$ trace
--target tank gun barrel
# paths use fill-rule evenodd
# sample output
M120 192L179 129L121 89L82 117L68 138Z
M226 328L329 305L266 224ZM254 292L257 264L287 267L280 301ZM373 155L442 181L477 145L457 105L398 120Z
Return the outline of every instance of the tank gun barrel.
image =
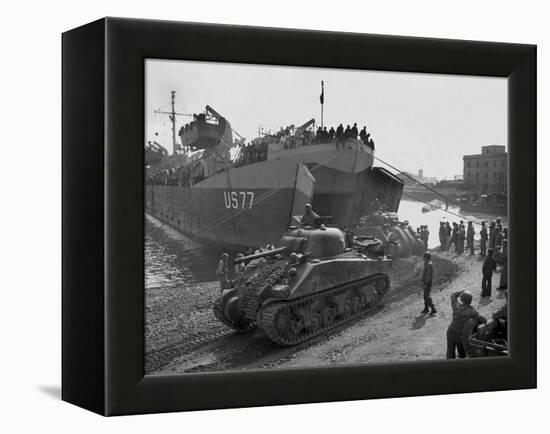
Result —
M257 253L243 257L235 259L233 262L234 264L238 264L242 262L256 259L274 255L284 253L287 249L288 248L283 246L275 249Z

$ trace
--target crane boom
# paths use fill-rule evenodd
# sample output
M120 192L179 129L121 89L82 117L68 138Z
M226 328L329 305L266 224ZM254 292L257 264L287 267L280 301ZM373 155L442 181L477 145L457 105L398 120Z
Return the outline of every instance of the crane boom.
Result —
M296 133L300 133L305 130L310 126L314 124L315 123L315 119L313 118L307 122L300 126L296 128Z

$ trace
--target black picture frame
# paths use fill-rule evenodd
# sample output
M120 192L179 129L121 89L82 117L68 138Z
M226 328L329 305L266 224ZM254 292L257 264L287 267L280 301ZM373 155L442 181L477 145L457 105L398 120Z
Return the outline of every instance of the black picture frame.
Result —
M62 399L103 415L112 415L377 398L536 388L536 46L529 45L325 32L111 18L105 18L62 34L63 193ZM510 293L510 357L502 358L375 364L237 372L198 373L169 376L144 376L144 87L145 58L191 60L430 73L508 77L508 125L509 167L510 277L511 287L520 289Z

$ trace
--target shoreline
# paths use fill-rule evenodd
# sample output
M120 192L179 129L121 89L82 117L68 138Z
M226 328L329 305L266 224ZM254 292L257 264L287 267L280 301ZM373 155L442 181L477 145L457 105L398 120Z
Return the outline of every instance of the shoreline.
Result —
M245 334L235 334L216 319L212 312L212 302L219 293L219 282L211 282L151 288L146 288L146 373L155 375L193 372L322 366L361 363L386 363L417 360L440 360L445 358L446 344L446 329L451 319L450 294L457 290L470 290L474 297L473 306L489 320L492 313L505 303L505 299L497 299L493 288L493 299L480 301L481 261L479 257L466 254L458 256L451 252L431 249L434 268L434 283L431 295L439 312L433 317L419 313L423 307L422 290L420 279L423 260L418 257L395 259L390 275L392 289L379 309L345 328L294 347L280 347L272 343L258 330ZM493 275L493 287L496 288L500 274Z

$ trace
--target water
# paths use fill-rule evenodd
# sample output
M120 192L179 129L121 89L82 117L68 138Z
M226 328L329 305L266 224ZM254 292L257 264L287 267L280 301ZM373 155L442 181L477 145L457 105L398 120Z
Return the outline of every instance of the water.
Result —
M145 279L147 288L179 285L183 286L195 283L216 280L215 272L219 258L220 251L206 248L197 243L154 218L146 216L145 253ZM421 225L427 225L430 232L428 244L430 249L439 246L439 239L438 234L440 221L459 222L461 218L441 210L437 210L423 213L422 208L425 203L402 199L398 213L401 221L408 220L412 227L416 228ZM461 214L459 207L449 207L448 211L465 216L462 220L472 219L476 221L484 220L491 221L500 216L484 214ZM479 239L479 225L474 225L476 232L476 239ZM503 224L507 226L507 217L502 217Z
M204 247L154 218L146 215L145 234L145 285L149 288L153 287L170 286L216 280L215 272L218 260L218 253Z
M422 225L427 225L430 233L428 244L428 248L436 248L439 244L439 221L449 222L452 226L453 222L459 222L463 219L466 225L468 220L473 220L476 233L475 239L479 239L479 232L480 226L475 223L484 220L488 222L492 221L500 217L504 226L508 225L507 217L480 213L461 213L459 207L449 206L448 211L455 214L451 214L442 209L439 209L425 213L422 212L422 208L426 203L407 200L402 200L398 212L400 221L408 220L411 225L415 229ZM464 216L460 218L458 215Z

